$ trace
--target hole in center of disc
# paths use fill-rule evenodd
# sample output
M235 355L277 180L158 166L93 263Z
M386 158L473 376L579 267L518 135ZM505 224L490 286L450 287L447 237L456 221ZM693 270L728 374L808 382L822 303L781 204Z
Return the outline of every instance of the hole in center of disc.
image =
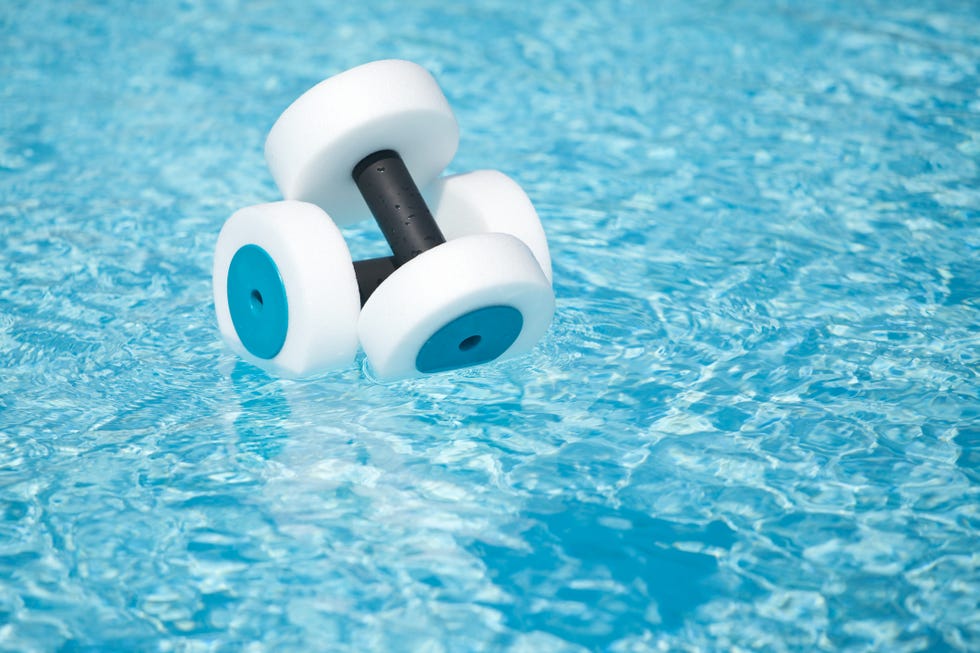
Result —
M468 337L459 343L459 349L462 351L467 351L472 349L478 345L482 339L480 335L473 335Z
M261 294L257 289L252 291L250 297L250 301L251 307L254 312L258 312L262 310L263 306L263 299Z

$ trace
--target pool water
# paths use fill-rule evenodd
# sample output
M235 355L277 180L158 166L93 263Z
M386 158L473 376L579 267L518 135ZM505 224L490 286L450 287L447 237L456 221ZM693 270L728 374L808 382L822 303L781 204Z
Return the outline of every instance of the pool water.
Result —
M271 2L77 3L12 1L0 10L0 651L730 651L977 651L980 641L980 14L969 1L546 2ZM211 300L211 255L222 222L241 206L278 199L261 153L265 134L284 107L315 82L351 66L389 56L417 61L438 78L461 125L461 145L449 172L496 168L519 180L536 204L550 238L558 309L548 336L526 357L413 381L379 384L363 362L311 381L280 381L239 360L220 343ZM345 231L356 259L385 254L376 226Z

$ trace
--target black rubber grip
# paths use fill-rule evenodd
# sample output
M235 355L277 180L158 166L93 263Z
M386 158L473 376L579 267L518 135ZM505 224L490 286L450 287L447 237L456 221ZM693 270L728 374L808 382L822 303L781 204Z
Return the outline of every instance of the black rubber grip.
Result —
M365 157L353 169L352 176L370 210L375 218L393 253L396 268L422 253L444 243L445 239L427 206L419 190L399 154L392 150L381 150Z

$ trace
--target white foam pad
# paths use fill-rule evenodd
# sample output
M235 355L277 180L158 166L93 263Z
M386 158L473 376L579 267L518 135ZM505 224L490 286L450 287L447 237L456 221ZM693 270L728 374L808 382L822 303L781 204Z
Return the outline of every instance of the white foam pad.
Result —
M548 243L540 220L528 196L518 184L503 173L493 170L481 170L438 179L422 192L436 221L447 240L475 234L496 232L510 234L523 241L530 248L550 284L552 280L552 269Z
M244 208L233 214L225 223L218 237L213 267L213 291L219 329L230 348L253 364L287 377L308 376L351 364L357 350L357 324L360 307L358 288L349 251L337 226L318 206L289 200ZM273 258L285 288L288 308L288 331L281 350L273 359L259 359L248 352L237 335L232 321L227 294L228 271L232 258L242 246L256 244Z
M265 157L283 197L315 203L328 212L338 225L344 226L371 216L351 176L352 168L366 156L380 150L391 149L399 153L418 187L424 187L440 175L456 153L459 138L458 125L447 101L432 75L416 63L399 60L384 60L361 65L320 82L290 105L272 127L265 144Z
M458 317L480 308L499 305L512 306L521 312L523 319L521 332L513 343L498 359L509 358L529 351L548 329L554 313L555 303L551 286L532 253L522 241L508 234L492 233L466 236L448 242L422 254L400 267L373 293L361 311L358 328L361 344L376 375L383 380L417 376L415 364L420 349L437 330Z

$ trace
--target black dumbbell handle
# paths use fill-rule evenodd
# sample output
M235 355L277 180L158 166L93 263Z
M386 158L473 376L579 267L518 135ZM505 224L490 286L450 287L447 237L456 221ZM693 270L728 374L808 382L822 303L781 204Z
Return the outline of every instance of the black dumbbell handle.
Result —
M422 253L446 242L414 181L399 154L392 150L382 150L366 156L353 168L352 177L376 220L393 253L396 268Z
M360 298L362 308L371 295L397 268L394 258L390 256L357 261L353 262Z

